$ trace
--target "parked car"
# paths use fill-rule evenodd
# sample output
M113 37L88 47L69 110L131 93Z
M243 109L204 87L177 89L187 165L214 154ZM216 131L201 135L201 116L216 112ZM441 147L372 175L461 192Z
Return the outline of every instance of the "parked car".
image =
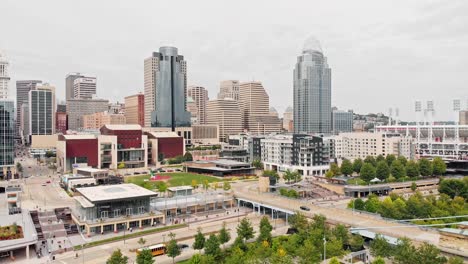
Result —
M305 206L300 206L300 209L306 211L310 211L310 208Z
M178 246L177 244L178 248L182 250L185 249L189 248L189 245L187 244L178 244Z

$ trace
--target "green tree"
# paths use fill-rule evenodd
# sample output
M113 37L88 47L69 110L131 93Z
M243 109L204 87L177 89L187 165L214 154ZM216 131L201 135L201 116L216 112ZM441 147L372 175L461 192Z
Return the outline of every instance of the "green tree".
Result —
M136 262L138 264L153 264L154 262L153 256L150 250L148 249L144 249L137 255Z
M425 177L427 176L431 176L433 172L432 165L432 163L428 160L429 159L423 158L419 160L418 164L419 170L421 175Z
M260 161L262 160L256 159L252 161L252 166L256 168L257 169L263 169L263 163Z
M382 155L378 155L375 160L376 160L376 163L379 163L381 161L386 161L385 157Z
M439 188L439 192L442 193L446 194L452 198L452 199L457 196L463 197L466 201L468 198L468 180L450 179L445 179L440 182Z
M330 164L330 169L333 173L334 176L340 175L341 173L339 166L334 162L333 162L331 163Z
M390 169L385 160L381 160L383 161L379 161L376 168L376 177L380 179L381 180L386 180L390 175Z
M406 177L406 172L405 167L398 158L397 160L393 161L393 162L390 169L392 176L396 178L396 179L400 179Z
M223 190L227 191L231 189L231 185L230 182L226 181L224 181L223 184Z
M228 232L226 228L226 224L227 223L223 222L222 228L219 233L218 239L220 244L222 244L224 249L224 244L228 242L231 238L231 236L229 232Z
M399 264L411 264L418 263L417 258L415 253L417 252L416 248L412 245L411 241L407 238L398 239L398 240L397 244L394 250L393 261L394 263Z
M335 257L333 257L333 259L332 257L328 263L331 264L340 264L340 261Z
M357 173L358 175L360 172L361 168L363 164L363 162L361 158L357 158L359 159L355 159L353 163L353 171Z
M306 229L308 225L308 221L306 217L300 212L296 212L296 213L288 218L288 222L292 229L293 228L299 230L304 230Z
M352 175L353 171L353 165L349 160L345 159L344 159L341 165L341 172L345 175L347 176Z
M200 250L203 249L205 245L205 238L202 232L202 229L200 227L197 229L197 233L194 238L193 248L196 250L202 251Z
M412 177L418 177L420 175L419 168L418 164L415 162L411 160L407 162L406 168L406 172L407 176Z
M406 157L402 156L398 156L397 160L400 161L401 164L406 167L408 161Z
M375 213L379 211L380 207L380 202L378 198L375 194L371 194L368 199L365 203L365 210L369 212Z
M190 259L189 264L202 264L202 257L201 255L197 253L198 254L194 254Z
M296 169L294 172L293 170L292 179L295 181L293 182L297 182L301 181L302 177L302 176Z
M364 240L362 236L358 235L352 235L350 239L349 240L349 245L351 249L353 252L361 250L363 246L364 242Z
M128 257L123 255L120 249L118 249L114 251L110 257L106 262L106 264L127 264L128 262Z
M142 247L146 244L147 241L142 237L139 237L141 238L136 242Z
M123 161L118 164L118 169L124 169L126 166L124 162Z
M203 188L206 190L208 190L210 185L209 186L209 181L208 180L204 180L202 184L203 184Z
M330 170L328 170L325 175L325 177L329 179L332 178L333 178L334 175L332 171Z
M393 255L393 251L392 247L385 238L381 235L377 234L370 244L370 251L372 255L372 256L376 257L380 256L381 257L387 258Z
M374 178L375 178L376 174L376 171L374 167L371 163L367 163L366 161L361 168L360 175L361 179L367 182L368 182Z
M372 261L372 264L385 264L385 260L381 257L380 256L376 258Z
M392 154L390 154L386 156L385 159L387 163L388 166L390 167L396 159L396 156Z
M448 261L445 257L440 255L440 250L435 246L426 242L424 242L418 249L416 253L416 255L417 263L422 264L444 264Z
M193 179L191 182L191 187L194 189L198 188L198 183L196 179Z
M458 257L451 257L450 259L449 257L447 264L463 264L463 259L462 259Z
M167 256L171 257L173 261L174 264L175 262L175 258L181 254L181 251L177 244L177 242L175 239L175 234L173 234L172 231L169 235L170 239L169 243L167 244L166 251Z
M17 162L16 164L16 168L19 173L22 173L23 172L23 168L21 164L22 163Z
M447 167L445 163L440 157L435 157L433 161L433 174L436 175L443 175L446 173L446 169Z
M394 218L395 208L393 202L393 201L390 197L386 197L380 204L378 213L379 212L382 216L389 218Z
M368 156L364 159L364 163L369 163L373 165L374 167L378 164L377 163L374 157L372 156Z
M354 209L359 210L364 210L365 208L365 202L360 198L355 199L351 200L348 204L348 208L351 208L351 210L354 206Z
M264 170L262 175L265 177L273 178L278 179L279 177L278 172L274 170Z
M287 169L284 173L283 175L283 179L289 183L290 181L291 179L292 181L293 176L293 172L291 170Z
M265 215L261 220L260 222L259 229L259 235L257 239L257 242L261 243L265 241L269 243L271 246L272 238L271 232L273 228L268 219Z
M156 187L160 193L165 193L167 191L168 187L166 183L162 181L160 181L156 186Z
M215 234L211 234L207 240L205 246L205 254L213 256L214 258L218 258L221 254L220 245L220 243L217 236Z
M243 241L248 240L254 237L255 232L254 231L250 221L246 218L243 218L240 223L237 227L237 234Z
M413 192L416 191L417 187L417 184L414 182L412 182L411 187L411 189Z
M186 152L183 157L183 160L186 161L193 161L193 157L191 153L190 152Z

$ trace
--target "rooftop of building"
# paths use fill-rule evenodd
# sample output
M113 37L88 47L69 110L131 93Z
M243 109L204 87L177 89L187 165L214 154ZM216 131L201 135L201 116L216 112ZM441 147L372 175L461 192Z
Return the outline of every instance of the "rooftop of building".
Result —
M89 167L85 167L83 168L77 168L77 171L89 172L91 173L104 172L108 172L108 170L106 169L100 169Z
M136 124L127 124L123 125L111 124L107 124L102 127L104 127L110 130L142 130L142 127L140 125Z
M92 187L78 188L76 190L91 203L113 200L117 200L133 198L137 198L154 196L158 195L154 192L134 184L119 184L117 185L104 185Z
M77 140L92 139L96 139L96 137L95 135L87 134L74 134L70 135L63 135L63 138L66 140Z
M146 133L155 138L174 138L174 137L178 138L180 137L177 133L173 132L165 131L161 132L151 131L150 132L146 132Z
M178 186L174 187L169 187L168 190L172 192L187 190L193 190L193 187L189 186Z

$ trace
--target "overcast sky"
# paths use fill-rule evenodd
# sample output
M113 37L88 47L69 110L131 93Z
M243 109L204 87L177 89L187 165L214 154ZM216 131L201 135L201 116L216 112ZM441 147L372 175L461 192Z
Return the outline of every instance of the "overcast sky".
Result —
M342 109L353 109L357 113L380 112L388 113L388 107L399 107L402 119L414 119L413 100L434 100L438 119L453 119L451 108L453 98L463 99L463 108L468 102L468 0L434 1L348 1L259 1L255 0L213 1L87 1L36 1L0 0L1 11L0 48L6 53L11 63L11 95L15 95L15 81L21 79L40 79L56 86L58 99L64 99L65 75L70 72L80 72L98 76L98 97L122 101L125 96L143 91L143 61L161 46L174 45L188 62L188 84L204 86L208 89L210 98L215 98L219 88L219 82L224 79L255 80L262 81L270 97L270 105L276 107L281 114L292 101L292 81L294 65L304 42L311 35L319 39L332 71L332 103Z

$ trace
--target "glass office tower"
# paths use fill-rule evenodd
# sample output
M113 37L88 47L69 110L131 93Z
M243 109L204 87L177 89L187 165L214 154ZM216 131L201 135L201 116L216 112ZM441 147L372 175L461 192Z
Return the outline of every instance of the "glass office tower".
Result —
M191 117L190 112L186 111L186 62L182 55L178 55L178 50L174 47L161 47L158 52L153 53L153 56L159 56L159 67L154 67L156 68L154 76L155 94L155 111L152 112L151 117L151 127L170 127L174 132L176 127L191 127Z
M294 71L294 122L294 129L295 133L318 133L327 134L331 133L332 126L331 121L331 70L327 63L327 59L323 54L319 41L314 38L310 38L305 42L303 50L301 55L297 57L297 62Z
M15 151L15 133L14 110L14 102L9 100L0 99L0 179L12 179L15 163L14 164Z

